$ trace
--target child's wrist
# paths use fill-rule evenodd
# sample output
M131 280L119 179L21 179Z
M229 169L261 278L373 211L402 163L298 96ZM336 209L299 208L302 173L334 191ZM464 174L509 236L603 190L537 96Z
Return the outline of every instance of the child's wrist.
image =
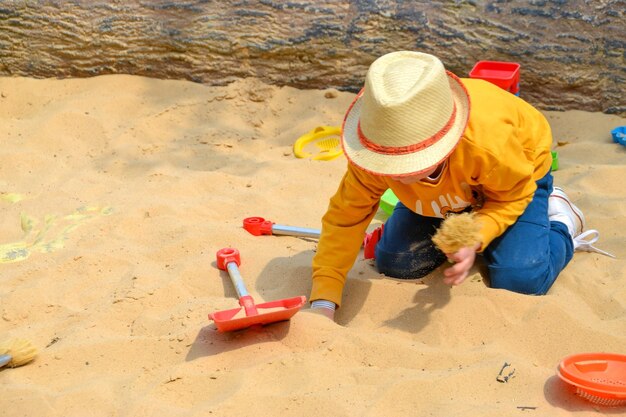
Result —
M315 309L318 308L323 308L334 312L336 309L336 304L333 302L327 300L323 300L321 299L319 300L314 300L311 304L311 308Z

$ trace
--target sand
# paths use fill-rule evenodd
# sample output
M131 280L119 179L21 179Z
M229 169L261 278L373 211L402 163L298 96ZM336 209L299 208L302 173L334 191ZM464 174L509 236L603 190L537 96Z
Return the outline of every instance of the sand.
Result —
M242 257L240 271L257 303L310 294L310 263L316 247L316 239L285 236L252 236L241 227L244 217L261 216L283 225L316 228L347 164L343 156L328 162L295 158L291 150L295 139L320 125L338 126L354 94L333 91L310 91L273 87L249 78L223 88L115 74L87 79L45 80L0 77L0 336L28 339L41 350L33 363L14 369L0 369L0 408L2 416L410 416L569 416L626 415L626 408L600 408L578 397L554 375L559 361L568 354L596 351L626 353L626 187L626 148L612 142L609 130L626 122L617 116L576 111L545 113L552 124L560 163L554 179L586 213L588 226L601 232L600 247L617 255L617 260L591 253L578 253L545 297L526 296L486 287L484 266L478 263L466 283L453 289L443 284L441 269L418 282L400 282L378 275L370 261L359 258L350 274L336 323L304 309L287 322L236 333L218 333L207 314L237 307L236 295L226 273L216 269L215 252L224 247L238 248ZM381 210L373 225L385 221Z

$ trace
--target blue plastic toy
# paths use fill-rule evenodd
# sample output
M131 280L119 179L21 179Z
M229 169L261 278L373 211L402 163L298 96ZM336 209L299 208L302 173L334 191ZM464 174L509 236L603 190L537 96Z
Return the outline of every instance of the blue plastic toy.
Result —
M622 126L616 128L611 131L612 137L614 142L626 146L626 126Z

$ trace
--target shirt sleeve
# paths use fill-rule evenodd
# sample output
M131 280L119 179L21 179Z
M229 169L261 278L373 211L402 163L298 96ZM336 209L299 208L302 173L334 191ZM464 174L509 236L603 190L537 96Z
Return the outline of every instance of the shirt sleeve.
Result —
M532 162L525 158L523 152L511 153L506 161L494 162L495 166L481 181L485 201L482 207L476 211L482 226L481 230L482 240L481 251L488 246L491 241L500 235L519 218L531 201L536 190L536 183L533 175L535 168Z
M366 230L377 210L381 196L387 188L386 184L382 178L368 174L348 163L348 170L341 181L337 191L330 201L328 209L322 220L322 230L316 254L313 259L312 272L312 289L310 301L321 299L331 301L340 306L347 273L352 267L360 250Z

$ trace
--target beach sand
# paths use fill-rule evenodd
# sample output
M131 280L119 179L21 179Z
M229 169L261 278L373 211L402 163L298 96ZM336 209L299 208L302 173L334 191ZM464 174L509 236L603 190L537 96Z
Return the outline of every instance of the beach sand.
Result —
M554 179L586 214L588 226L602 233L598 246L616 255L617 260L592 253L578 253L546 296L527 296L487 288L484 268L479 261L465 284L452 288L443 284L441 269L421 281L401 282L384 278L360 255L349 276L337 323L304 309L289 321L236 333L218 333L206 315L239 306L227 274L216 268L215 252L225 246L240 249L242 276L257 303L310 294L310 264L317 240L283 236L252 236L241 227L244 217L260 216L283 225L317 228L347 164L344 157L322 162L295 158L291 148L297 137L317 127L340 125L354 94L334 91L307 91L269 86L251 78L223 87L112 74L88 79L48 80L0 77L0 339L26 338L40 348L37 359L24 367L0 369L0 408L2 416L408 416L569 416L626 415L626 408L601 408L580 398L555 373L559 361L569 354L594 351L626 353L626 187L626 148L612 142L609 130L626 122L617 116L577 111L545 112L552 125L561 166ZM374 224L386 218L381 210Z

